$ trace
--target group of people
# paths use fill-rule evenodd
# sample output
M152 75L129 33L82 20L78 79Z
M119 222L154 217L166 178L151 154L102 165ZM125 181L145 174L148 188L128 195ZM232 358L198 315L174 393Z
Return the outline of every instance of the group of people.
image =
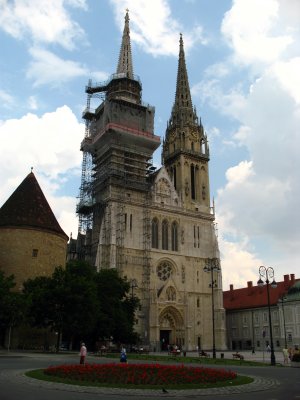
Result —
M80 356L80 363L81 365L85 365L85 361L87 353L87 348L84 342L81 343L81 344L79 356ZM125 363L127 363L127 359L126 348L123 346L121 347L120 362Z
M289 348L283 348L282 353L283 351L284 363L284 364L288 364L288 361L292 359L293 354L299 352L298 346L295 346L295 349ZM84 342L81 343L80 351L79 356L80 354L80 364L83 365L85 364L86 354L87 356L87 348ZM123 345L121 348L120 361L122 363L127 363L127 358L126 349ZM173 346L171 350L177 350L178 348L177 346ZM269 345L267 347L267 351L271 351L271 349ZM170 351L171 346L168 346L168 351ZM254 347L251 352L254 353ZM200 356L200 352L199 350L199 354ZM198 351L198 346L197 349Z
M284 363L284 364L288 364L289 360L292 360L293 355L299 353L299 349L298 346L294 346L296 347L293 350L291 347L287 349L288 348L283 348L282 353L283 351Z

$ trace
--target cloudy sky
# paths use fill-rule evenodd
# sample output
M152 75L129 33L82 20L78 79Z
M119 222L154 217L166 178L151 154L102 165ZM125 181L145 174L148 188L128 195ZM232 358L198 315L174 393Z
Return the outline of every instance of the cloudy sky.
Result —
M103 81L116 71L124 20L125 9L129 8L134 71L142 80L144 101L156 107L155 133L163 138L174 98L177 68L179 33L183 34L189 78L193 100L209 138L211 159L210 164L211 193L215 200L223 273L223 288L227 290L230 283L243 288L248 280L257 281L259 265L274 266L276 280L283 280L283 274L295 273L299 279L300 253L300 220L299 216L300 180L300 2L295 0L102 0L0 0L0 155L0 207L33 167L36 176L63 229L69 235L77 236L78 223L75 212L80 183L81 161L80 143L84 135L84 126L81 116L86 100L84 89L89 77L95 81ZM155 154L154 163L160 165L160 148Z

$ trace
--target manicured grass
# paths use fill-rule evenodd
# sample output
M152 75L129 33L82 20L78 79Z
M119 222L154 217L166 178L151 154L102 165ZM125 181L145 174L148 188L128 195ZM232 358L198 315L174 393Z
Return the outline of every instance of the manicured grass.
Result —
M123 384L109 384L87 381L82 380L66 379L56 376L46 375L42 369L27 372L26 375L32 378L41 380L54 382L68 384L83 386L104 387L124 388L147 389L152 389L161 390L162 386L167 389L185 390L188 389L201 389L221 387L235 386L240 385L251 383L253 379L249 377L239 375L235 378L230 380L217 382L213 383L193 384L173 384L169 385L164 383L163 385L151 385L147 384L143 385Z
M177 356L157 355L144 354L128 353L127 356L128 360L145 360L161 362L166 362L170 361L170 362L174 363L174 361L180 363L180 364L185 363L194 363L206 365L211 365L238 366L242 365L249 366L265 366L270 364L268 363L264 363L255 361L247 360L240 360L225 358L222 359L220 358L213 359L212 357L207 358L201 357ZM118 353L108 353L103 357L111 358L115 358L119 359L120 357Z

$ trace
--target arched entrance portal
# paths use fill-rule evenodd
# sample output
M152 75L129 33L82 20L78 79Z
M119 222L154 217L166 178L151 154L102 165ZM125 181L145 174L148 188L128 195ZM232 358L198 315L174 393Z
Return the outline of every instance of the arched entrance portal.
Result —
M169 306L162 310L159 317L160 333L160 342L162 351L167 351L170 344L171 345L176 345L182 349L184 345L184 327L183 318L180 312L175 307Z

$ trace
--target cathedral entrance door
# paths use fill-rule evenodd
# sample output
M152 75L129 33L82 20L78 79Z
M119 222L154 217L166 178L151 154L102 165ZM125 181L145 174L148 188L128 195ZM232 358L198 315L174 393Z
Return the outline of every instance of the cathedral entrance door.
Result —
M161 351L167 351L170 343L170 330L160 330L160 335Z

